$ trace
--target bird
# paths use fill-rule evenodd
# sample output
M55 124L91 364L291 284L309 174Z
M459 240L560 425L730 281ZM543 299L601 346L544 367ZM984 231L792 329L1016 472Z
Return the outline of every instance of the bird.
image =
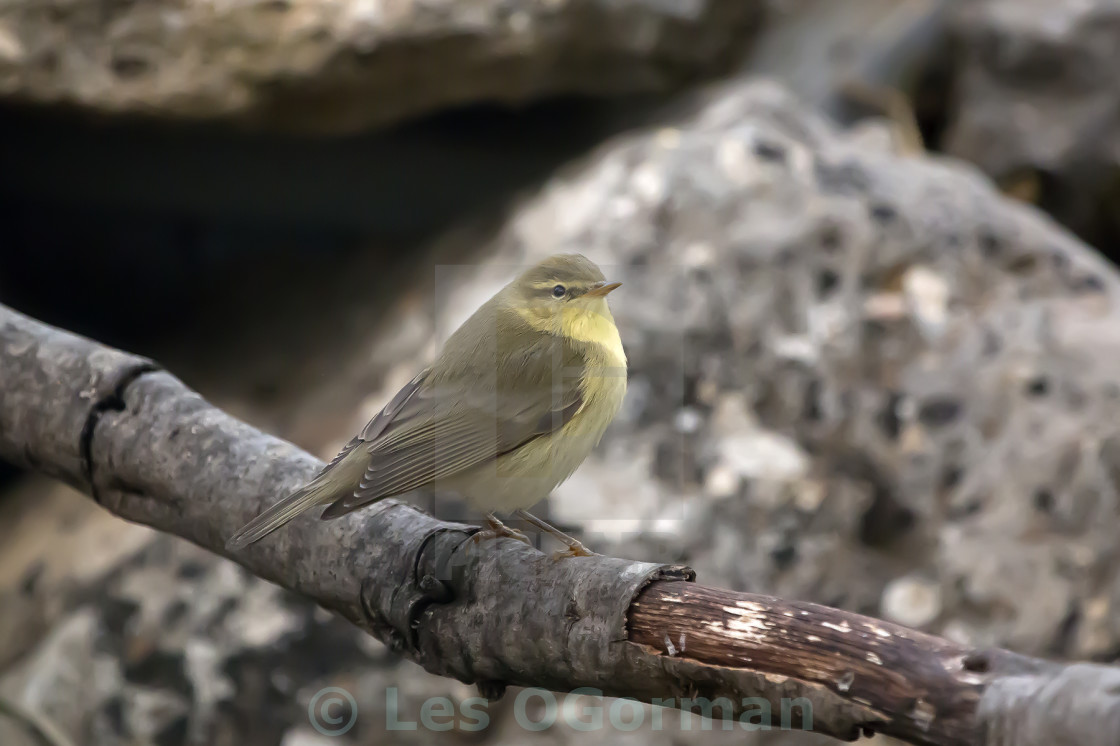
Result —
M581 254L555 254L524 270L480 307L447 339L437 358L403 387L315 478L253 519L230 538L226 549L234 552L254 543L313 507L327 505L320 518L334 519L380 501L427 487L456 493L485 515L486 529L474 535L475 541L505 536L528 542L523 533L506 526L495 513L511 514L560 540L567 547L554 555L555 559L593 555L582 543L526 511L572 475L598 443L622 406L627 386L627 358L606 297L622 283L608 282L598 266Z

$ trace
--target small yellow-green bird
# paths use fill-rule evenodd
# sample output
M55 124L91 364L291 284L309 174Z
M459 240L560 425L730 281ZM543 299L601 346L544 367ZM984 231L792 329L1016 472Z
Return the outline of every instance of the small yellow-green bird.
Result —
M525 511L567 479L588 456L620 409L626 390L626 356L605 297L622 283L607 282L599 268L582 255L564 254L550 257L520 275L490 299L450 336L436 361L407 384L311 482L252 520L232 537L226 547L234 551L255 542L312 507L329 504L321 518L334 518L379 501L427 486L456 492L486 514L488 529L475 537L525 536L503 525L494 512L513 513L568 545L557 557L590 555L578 541Z

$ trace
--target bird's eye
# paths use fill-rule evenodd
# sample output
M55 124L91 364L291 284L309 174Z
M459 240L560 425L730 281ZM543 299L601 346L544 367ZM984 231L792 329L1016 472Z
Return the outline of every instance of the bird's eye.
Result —
M567 291L565 286L558 284L552 288L552 293L553 297L558 299L564 297Z

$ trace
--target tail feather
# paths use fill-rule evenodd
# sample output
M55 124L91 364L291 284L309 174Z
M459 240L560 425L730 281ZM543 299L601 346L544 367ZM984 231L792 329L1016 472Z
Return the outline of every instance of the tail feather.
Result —
M331 501L335 498L333 486L329 480L320 478L313 481L264 511L235 533L226 544L227 551L237 551L261 539L303 513L317 505Z

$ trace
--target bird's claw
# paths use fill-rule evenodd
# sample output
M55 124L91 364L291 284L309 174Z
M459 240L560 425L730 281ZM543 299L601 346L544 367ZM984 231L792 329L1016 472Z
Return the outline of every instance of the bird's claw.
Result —
M557 561L564 559L579 557L588 557L597 556L596 553L591 551L579 542L573 545L570 545L565 549L553 553L552 560Z
M510 528L504 524L497 526L492 526L473 534L472 538L475 544L498 538L511 538L524 543L527 545L532 546L531 542L525 534L518 530Z

